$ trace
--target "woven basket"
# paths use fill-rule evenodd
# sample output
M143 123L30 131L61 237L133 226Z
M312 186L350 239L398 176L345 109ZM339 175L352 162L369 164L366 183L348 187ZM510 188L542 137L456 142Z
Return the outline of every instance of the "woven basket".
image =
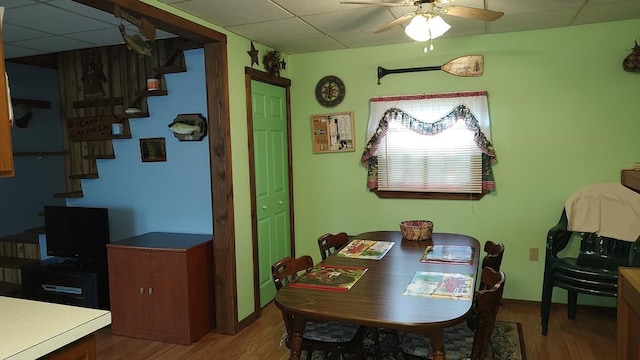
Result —
M432 234L433 228L433 222L426 220L412 220L408 221L404 221L400 223L400 229L403 239L415 241L426 240L430 239Z

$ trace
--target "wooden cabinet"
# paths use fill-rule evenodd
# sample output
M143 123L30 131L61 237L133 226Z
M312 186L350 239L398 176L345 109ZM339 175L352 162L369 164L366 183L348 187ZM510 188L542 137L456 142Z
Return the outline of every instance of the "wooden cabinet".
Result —
M617 360L640 359L640 339L637 335L640 331L640 268L624 268L619 268L618 285L619 293L617 299Z
M20 294L22 287L21 267L30 263L39 262L40 258L39 234L44 231L44 227L27 230L23 233L5 236L0 239L0 296L16 296Z
M212 330L215 325L213 270L213 246L212 235L165 233L157 233L144 234L107 245L110 293L110 301L112 316L112 330L114 334L182 344L191 344Z
M9 105L7 91L7 83L5 73L5 67L4 58L3 45L0 41L0 177L5 177L14 176L14 168L11 137L11 128L9 122ZM2 37L2 29L0 29L0 40Z
M621 184L637 192L640 192L640 170L621 170Z

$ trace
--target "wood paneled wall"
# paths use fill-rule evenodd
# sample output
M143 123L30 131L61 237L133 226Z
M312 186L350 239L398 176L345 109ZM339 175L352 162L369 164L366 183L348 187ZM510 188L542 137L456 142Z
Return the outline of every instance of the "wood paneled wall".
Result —
M126 134L129 129L128 123L129 119L123 111L130 107L139 108L144 114L153 111L147 108L146 95L146 79L152 77L160 79L161 90L166 90L163 73L156 69L169 65L184 66L184 57L181 50L186 42L179 38L151 41L153 56L141 56L128 49L125 45L85 49L59 53L57 58L59 78L61 113L63 122L65 150L68 154L66 160L67 192L82 191L80 180L69 176L77 177L98 172L95 158L107 155L113 155L112 138L109 131L100 139L88 141L74 141L70 138L68 130L70 124L81 119L101 116L112 117L113 122L120 121L124 123ZM132 121L146 121L144 118Z

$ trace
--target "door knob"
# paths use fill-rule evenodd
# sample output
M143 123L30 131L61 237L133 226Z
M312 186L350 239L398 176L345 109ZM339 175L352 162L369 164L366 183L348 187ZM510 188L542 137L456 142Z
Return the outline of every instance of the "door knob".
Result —
M278 204L282 205L283 203L283 201L278 201Z
M265 206L264 204L262 207L263 210L266 210L267 208L266 204Z

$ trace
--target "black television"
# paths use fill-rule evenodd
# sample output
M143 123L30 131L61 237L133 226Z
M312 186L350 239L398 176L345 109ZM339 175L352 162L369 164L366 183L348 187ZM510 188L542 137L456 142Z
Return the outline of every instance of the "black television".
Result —
M106 260L106 244L110 243L108 208L52 206L44 206L44 212L47 255L75 260L81 263L100 261Z

